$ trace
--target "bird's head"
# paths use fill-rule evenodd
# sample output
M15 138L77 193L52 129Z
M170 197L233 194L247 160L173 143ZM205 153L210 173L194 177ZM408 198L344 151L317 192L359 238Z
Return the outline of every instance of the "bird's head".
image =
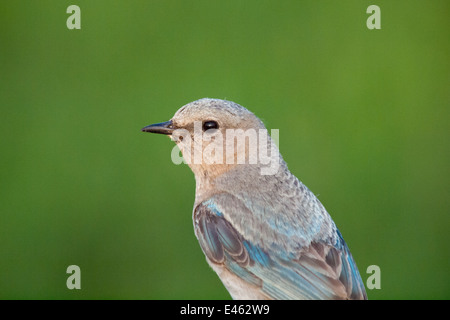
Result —
M169 121L155 124L144 127L141 131L168 135L177 144L183 155L185 162L190 166L196 177L202 176L215 177L238 166L259 165L268 163L267 159L263 160L263 156L274 157L278 160L278 150L270 138L262 121L247 109L233 102L224 100L204 98L190 103L180 108ZM264 154L260 151L264 149Z

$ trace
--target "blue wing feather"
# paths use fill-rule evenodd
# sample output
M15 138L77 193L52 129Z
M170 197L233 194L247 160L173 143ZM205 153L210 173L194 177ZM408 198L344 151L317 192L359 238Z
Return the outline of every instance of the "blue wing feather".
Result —
M334 245L322 242L314 242L310 246L299 251L297 255L284 253L275 246L264 248L254 244L238 232L214 203L211 199L195 207L194 213L196 224L196 233L204 253L212 263L220 264L248 283L259 286L261 291L273 299L367 299L364 287L355 263L341 235L338 230L338 240Z

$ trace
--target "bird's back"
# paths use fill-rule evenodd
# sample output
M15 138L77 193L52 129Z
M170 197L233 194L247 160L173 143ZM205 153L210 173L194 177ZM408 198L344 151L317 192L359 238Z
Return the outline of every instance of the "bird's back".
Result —
M264 297L268 299L367 299L365 289L355 263L345 242L328 213L314 194L284 167L276 175L270 176L252 175L252 167L246 168L246 174L238 171L216 179L213 194L198 202L194 209L194 223L197 237L209 263L221 278L224 284L235 299L259 299ZM249 180L248 175L254 177Z

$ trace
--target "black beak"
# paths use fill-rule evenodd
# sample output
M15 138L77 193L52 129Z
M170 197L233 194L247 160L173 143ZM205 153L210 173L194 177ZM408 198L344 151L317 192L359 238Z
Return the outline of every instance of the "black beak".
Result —
M147 126L141 129L142 132L158 133L159 134L171 135L172 134L174 130L172 121L170 119L170 121L154 124Z

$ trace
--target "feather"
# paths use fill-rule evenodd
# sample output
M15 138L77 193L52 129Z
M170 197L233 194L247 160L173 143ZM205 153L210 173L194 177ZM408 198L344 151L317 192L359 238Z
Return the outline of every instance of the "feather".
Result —
M289 258L274 246L263 247L253 243L241 234L226 217L226 212L221 212L213 197L206 202L198 205L194 211L196 233L201 246L208 260L234 274L250 285L259 285L259 290L271 299L366 299L365 290L353 259L340 233L337 231L338 242L334 245L323 242L311 242L308 247L301 248ZM229 196L234 201L236 205L236 198ZM227 196L222 193L221 197Z

